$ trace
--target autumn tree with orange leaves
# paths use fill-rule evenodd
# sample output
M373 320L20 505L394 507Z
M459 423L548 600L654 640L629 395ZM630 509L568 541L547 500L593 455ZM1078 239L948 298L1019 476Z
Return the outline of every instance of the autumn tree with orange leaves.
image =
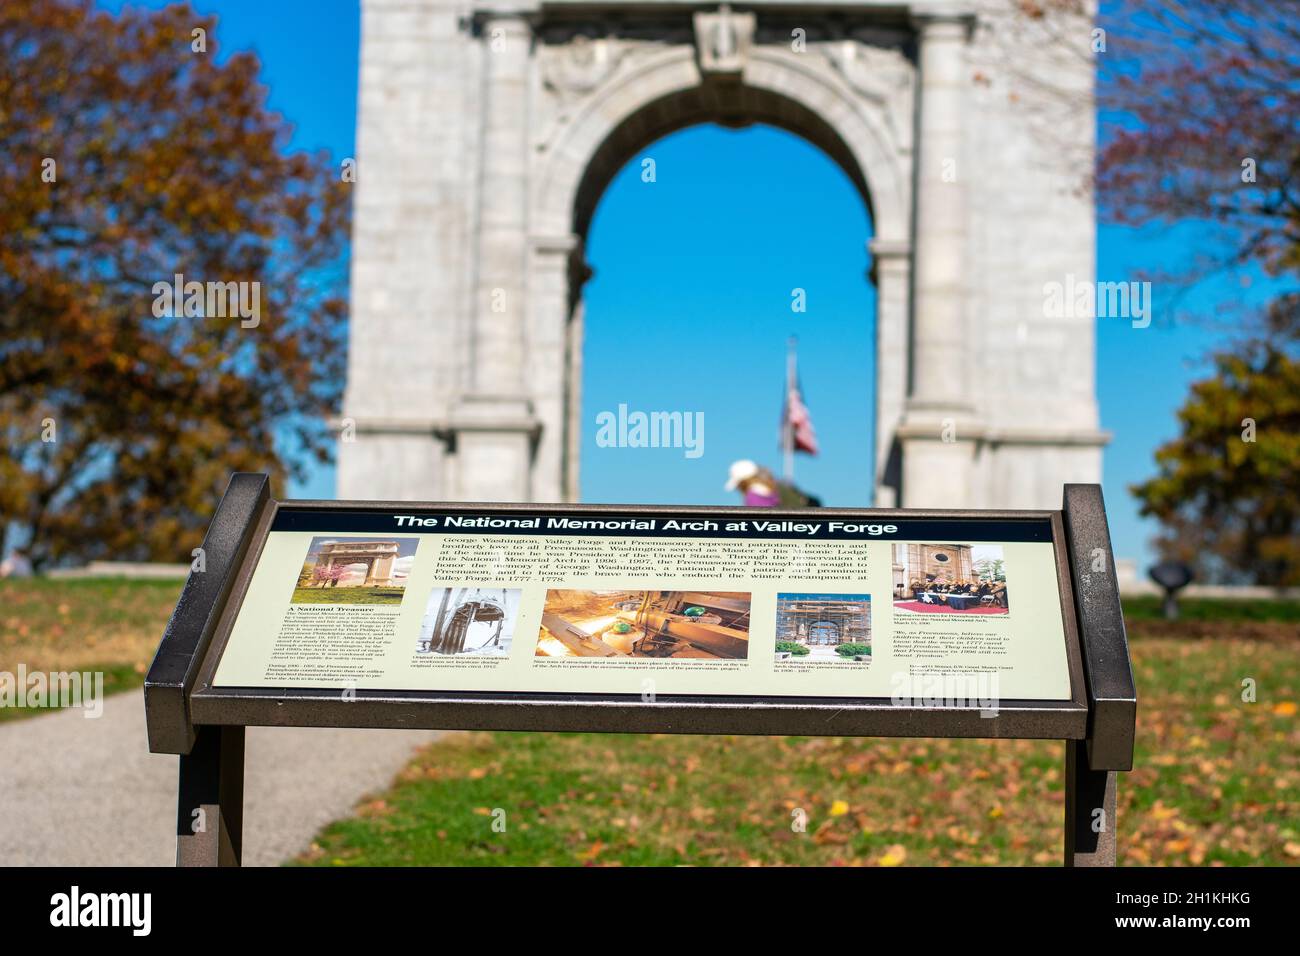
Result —
M216 63L216 21L185 6L107 14L88 0L7 0L0 8L0 340L0 525L7 547L24 542L35 564L95 558L187 561L231 471L268 471L278 486L312 460L331 454L326 418L337 406L344 365L348 183L327 157L288 151L286 122L267 108L256 56L242 52ZM179 277L219 293L189 297L176 311L159 292ZM240 288L257 321L232 313L220 292Z

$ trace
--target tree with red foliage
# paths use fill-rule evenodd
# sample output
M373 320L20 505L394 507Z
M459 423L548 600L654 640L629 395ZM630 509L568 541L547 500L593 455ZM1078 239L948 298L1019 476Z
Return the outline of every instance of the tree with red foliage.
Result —
M1104 214L1122 223L1210 221L1223 226L1229 252L1216 265L1260 264L1270 275L1294 275L1300 267L1300 3L1295 0L1169 0L1157 5L1123 0L1109 23L1107 52L1098 59L1102 74L1100 106L1111 117L1098 161L1097 192Z

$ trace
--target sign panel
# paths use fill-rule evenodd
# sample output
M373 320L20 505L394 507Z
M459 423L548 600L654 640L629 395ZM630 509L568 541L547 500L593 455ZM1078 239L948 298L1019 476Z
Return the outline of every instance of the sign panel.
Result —
M975 699L1069 701L1070 682L1051 523L1046 519L841 519L812 512L799 519L730 514L612 514L605 512L346 511L283 507L277 513L213 680L215 688L287 688L801 697L878 697L918 706L956 686Z
M478 511L350 511L289 506L278 509L216 671L213 687L664 695L879 698L921 707L955 687L977 700L1069 701L1071 692L1053 527L1047 518L847 518L811 510L799 518L753 514Z

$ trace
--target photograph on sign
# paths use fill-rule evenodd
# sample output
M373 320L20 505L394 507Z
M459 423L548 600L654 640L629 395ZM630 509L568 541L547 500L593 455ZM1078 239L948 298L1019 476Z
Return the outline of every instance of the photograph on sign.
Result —
M870 594L778 593L776 603L776 658L778 662L805 659L812 661L835 661L864 666L871 661L871 598Z
M508 657L511 649L522 591L516 588L439 587L430 591L417 645L417 653L424 654L489 657Z
M904 543L893 544L894 609L905 613L936 614L1008 615L1009 609L1003 546L994 544Z
M419 539L408 537L376 539L314 537L295 585L292 604L379 604L400 605L404 597L405 587Z
M557 590L548 590L535 654L541 657L627 657L714 660L747 658L749 645L750 594L739 592L619 590Z

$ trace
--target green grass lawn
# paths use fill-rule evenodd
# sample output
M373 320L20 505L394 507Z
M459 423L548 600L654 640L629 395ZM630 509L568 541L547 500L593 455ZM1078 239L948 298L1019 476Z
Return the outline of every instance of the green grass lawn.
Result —
M405 592L403 588L357 587L296 587L290 603L300 604L400 605Z
M140 686L182 588L182 580L74 579L29 578L0 580L0 671L15 674L21 662L29 672L70 671L103 672L105 694ZM43 709L0 707L0 722L48 713Z
M319 865L466 864L629 865L640 864L1057 864L1061 858L1062 744L1048 741L898 740L497 733L451 735L423 751L388 790L365 800L353 817L328 826L298 863ZM1185 602L1183 621L1158 620L1158 602L1126 601L1140 699L1137 768L1120 781L1119 826L1122 862L1164 864L1294 864L1300 861L1300 745L1296 705L1300 692L1300 640L1296 605L1273 602ZM0 580L0 670L103 670L107 690L139 686L180 590L181 581ZM44 712L0 707L0 721ZM1242 681L1255 681L1257 701L1242 702ZM792 827L797 814L807 821L802 833Z
M1004 741L479 733L451 735L421 752L390 789L365 800L354 817L328 826L298 863L317 865L675 865L684 863L734 865L1058 864L1062 858L1063 744L1052 741ZM1280 639L1234 638L1206 641L1143 636L1144 625L1135 621L1132 647L1140 699L1136 770L1121 776L1119 795L1120 857L1128 864L1294 864L1300 861L1300 738L1296 714L1300 652L1294 629ZM1257 701L1240 699L1245 678L1256 681ZM803 833L791 826L801 811L807 822Z
M1285 622L1300 624L1300 601L1287 601L1263 599L1243 600L1228 600L1197 598L1179 599L1179 623L1191 622L1252 621ZM1163 600L1154 596L1136 596L1123 599L1125 617L1129 622L1163 620Z

